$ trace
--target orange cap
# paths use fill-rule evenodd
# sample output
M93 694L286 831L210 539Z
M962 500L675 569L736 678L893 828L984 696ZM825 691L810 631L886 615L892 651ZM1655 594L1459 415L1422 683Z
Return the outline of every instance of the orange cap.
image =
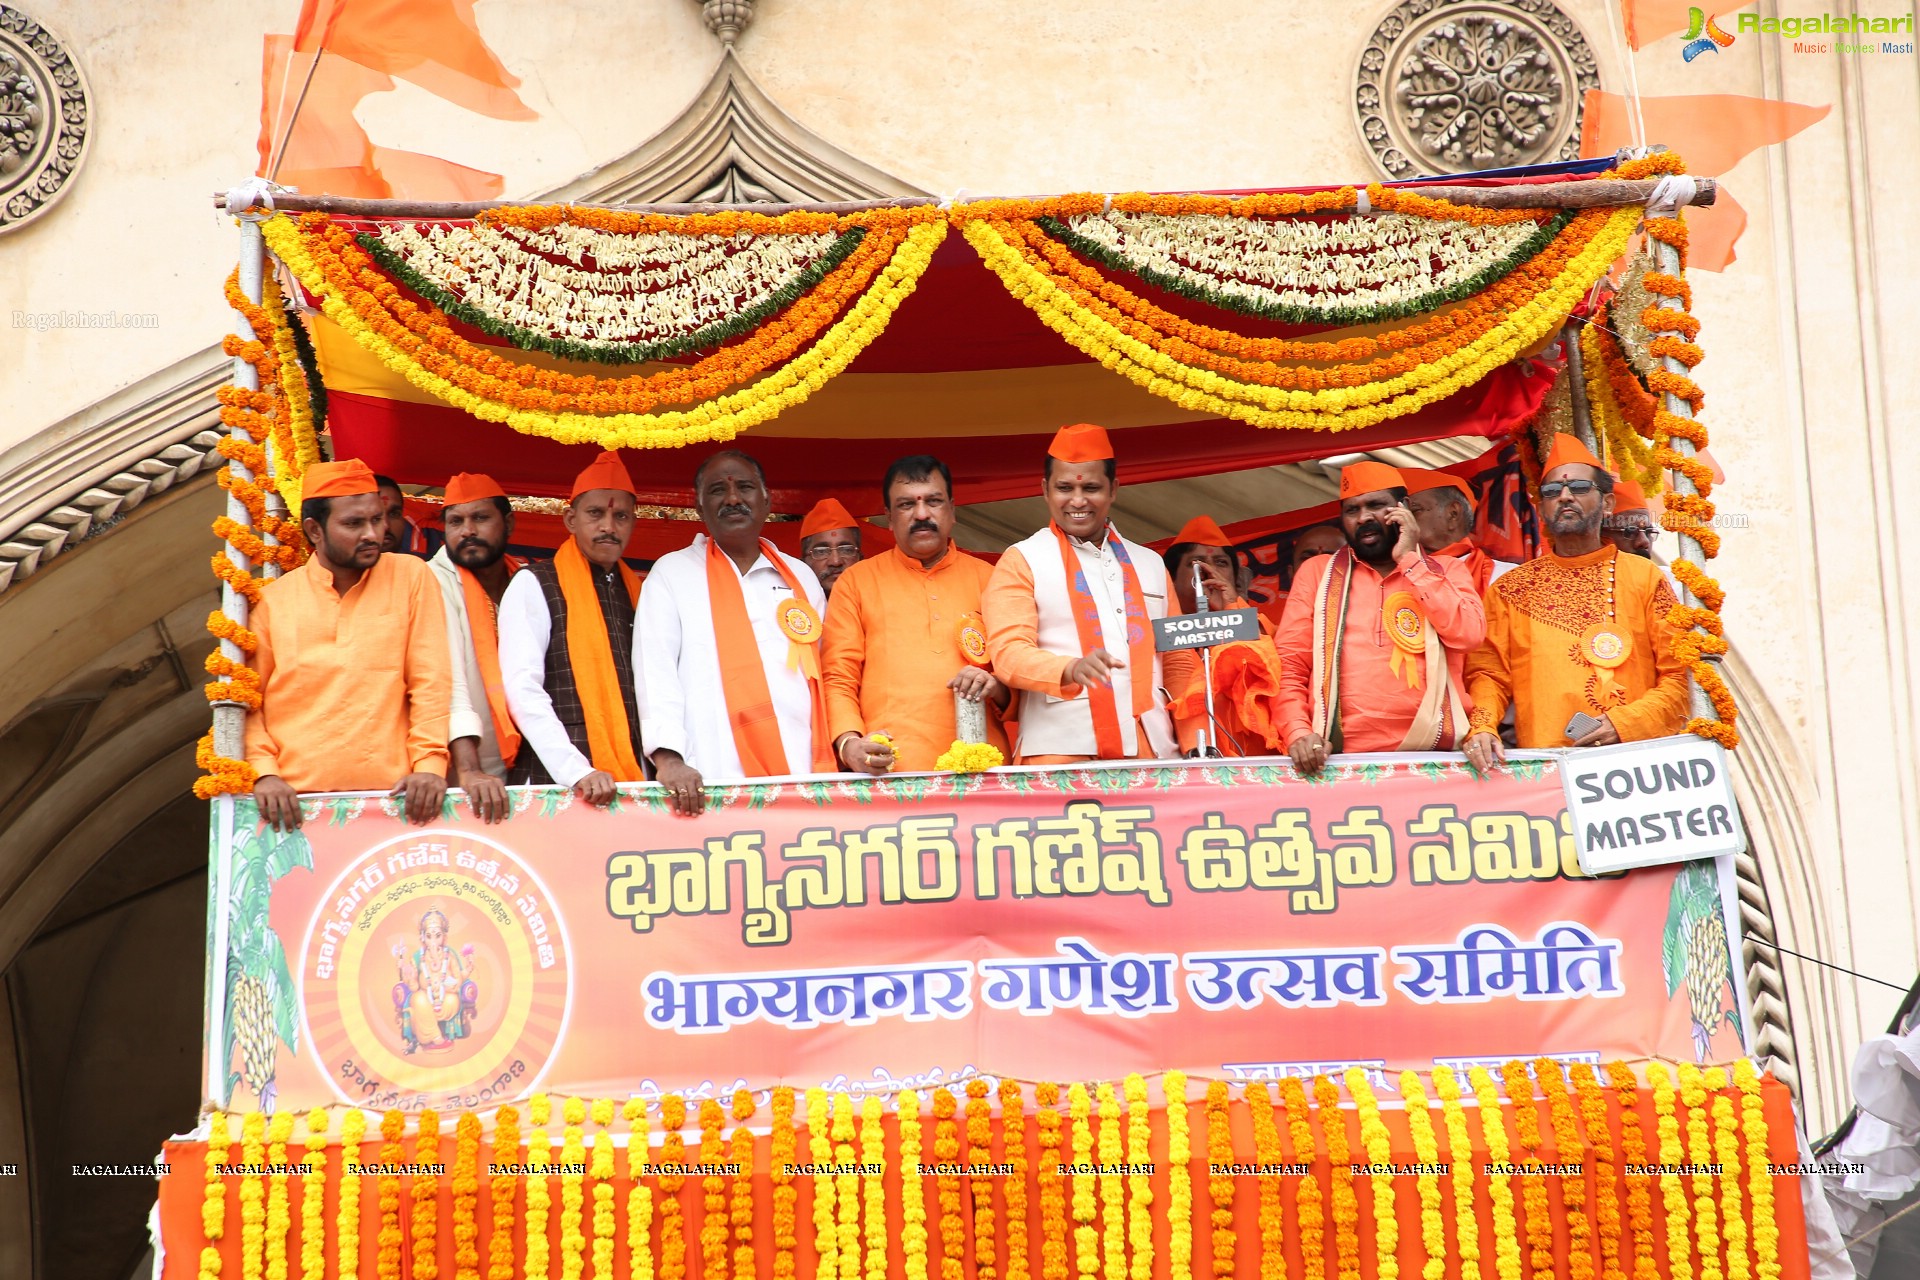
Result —
M360 459L344 459L339 461L315 463L304 470L301 494L302 499L344 497L378 492L375 474Z
M635 485L616 451L603 451L577 476L569 496L570 500L590 491L606 489L615 490L637 495Z
M1451 473L1423 468L1398 468L1409 494L1419 493L1445 487L1455 488L1465 497L1470 507L1475 505L1471 488L1465 480Z
M1613 492L1615 502L1614 515L1635 511L1650 511L1648 500L1641 485L1636 482L1624 480L1617 480Z
M1097 425L1082 423L1062 427L1056 434L1047 450L1049 455L1064 462L1077 464L1111 459L1115 456L1106 429Z
M1340 498L1345 499L1355 497L1368 493L1406 487L1402 474L1395 468L1373 460L1367 460L1352 464L1342 469L1340 484Z
M1573 433L1557 433L1542 463L1542 475L1546 474L1561 466L1571 464L1582 464L1598 469L1603 469L1597 457Z
M489 476L481 473L458 473L448 479L444 492L444 506L450 506L492 498L507 498L506 494L499 484Z
M804 516L799 535L804 539L828 531L845 528L860 528L859 523L837 499L827 498L818 503Z
M1200 514L1188 521L1174 538L1170 545L1190 544L1225 548L1233 545L1212 517Z

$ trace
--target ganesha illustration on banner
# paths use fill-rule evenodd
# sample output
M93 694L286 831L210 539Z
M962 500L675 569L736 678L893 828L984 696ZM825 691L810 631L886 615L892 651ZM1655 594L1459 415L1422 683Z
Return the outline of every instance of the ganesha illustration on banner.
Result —
M479 987L473 976L473 948L470 943L456 951L450 942L448 916L435 904L420 917L417 947L411 950L398 942L392 947L399 978L392 991L398 1029L407 1053L445 1051L469 1035L479 1002Z

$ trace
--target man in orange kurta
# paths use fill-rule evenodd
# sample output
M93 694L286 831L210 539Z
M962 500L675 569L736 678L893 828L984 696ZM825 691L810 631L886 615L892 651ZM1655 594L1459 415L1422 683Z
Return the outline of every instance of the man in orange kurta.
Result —
M856 772L929 771L957 739L955 695L986 703L986 741L1006 753L1008 743L999 718L1009 702L1009 690L988 671L980 600L993 571L991 565L958 549L950 538L955 516L949 468L935 457L919 455L896 460L882 483L895 547L844 569L831 593L824 623L823 673L830 730L839 764Z
M1466 566L1477 590L1483 595L1492 581L1516 566L1511 563L1497 560L1479 547L1473 538L1474 506L1470 487L1461 478L1443 471L1399 467L1408 491L1407 506L1414 514L1422 547L1437 556L1458 559Z
M1482 773L1505 760L1496 727L1510 702L1514 708L1517 746L1529 749L1605 745L1678 733L1684 723L1689 693L1687 672L1672 653L1675 632L1667 618L1676 598L1652 561L1623 553L1603 537L1601 525L1612 506L1612 478L1575 436L1559 434L1545 461L1540 489L1542 515L1553 550L1499 578L1487 595L1488 625L1485 643L1470 656L1467 668L1474 730L1465 747L1469 759ZM1596 721L1570 738L1568 729L1577 713Z
M1259 615L1260 639L1219 646L1213 651L1214 721L1210 729L1207 720L1206 662L1197 655L1184 687L1169 689L1169 703L1183 751L1195 751L1202 731L1208 732L1210 754L1241 757L1279 751L1275 718L1280 662L1271 640L1277 621ZM1232 542L1212 517L1203 514L1188 521L1162 555L1182 613L1252 607L1234 589L1237 566ZM1199 590L1195 585L1195 570L1199 571Z
M253 791L263 820L285 831L301 824L298 791L395 791L404 794L408 820L421 824L439 816L446 785L452 670L444 608L432 572L423 560L404 555L382 555L386 516L373 473L358 459L313 465L306 473L301 510L303 532L314 552L303 566L265 584L249 624L259 640L252 662L260 677L262 702L246 717L245 757L259 775Z
M1399 472L1384 464L1366 460L1342 470L1341 519L1348 545L1333 555L1307 561L1294 581L1276 639L1281 659L1280 720L1288 752L1301 772L1318 773L1331 753L1455 750L1466 735L1466 705L1462 675L1465 656L1485 636L1484 608L1464 565L1422 551Z

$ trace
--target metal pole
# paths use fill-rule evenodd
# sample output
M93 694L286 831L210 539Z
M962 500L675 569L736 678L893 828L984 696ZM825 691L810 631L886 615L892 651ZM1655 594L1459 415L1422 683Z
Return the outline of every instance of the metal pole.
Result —
M1649 235L1655 266L1663 273L1679 277L1682 272L1678 248ZM1697 718L1718 719L1710 701L1703 689L1690 677L1690 713ZM1683 530L1678 533L1682 557L1704 565L1705 557L1698 541ZM1662 405L1674 415L1691 420L1694 416L1691 404L1668 392L1662 392ZM1697 494L1697 488L1684 472L1675 471L1674 486L1681 494ZM1671 448L1683 457L1694 457L1696 449L1692 441L1676 437L1670 441ZM1661 366L1672 373L1691 378L1690 371L1674 357L1661 357ZM1683 309L1678 299L1655 294L1656 305L1664 309L1679 311ZM1682 602L1690 607L1699 607L1699 600L1682 584L1676 583Z
M243 219L241 227L242 247L239 264L239 279L242 292L257 305L261 301L264 260L264 243L257 223ZM242 757L245 707L236 702L224 701L213 704L214 749L218 754L235 759ZM223 580L222 591L222 611L238 625L245 627L250 619L247 598ZM233 370L234 384L251 392L260 389L255 369L244 359L235 356ZM250 528L251 518L246 506L229 490L226 503L226 516L241 526ZM243 572L251 572L251 563L239 549L229 543L224 550L229 562ZM236 458L228 459L228 472L235 481L253 482L253 474ZM233 641L221 639L221 653L232 662L245 662L246 656ZM234 439L251 443L251 437L242 426L234 426L229 433ZM236 319L246 332L244 317L236 313Z

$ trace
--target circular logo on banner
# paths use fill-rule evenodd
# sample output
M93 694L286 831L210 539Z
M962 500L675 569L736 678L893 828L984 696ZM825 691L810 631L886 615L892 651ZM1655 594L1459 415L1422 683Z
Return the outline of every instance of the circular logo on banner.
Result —
M1383 602L1383 622L1390 638L1397 647L1409 653L1422 653L1425 649L1425 618L1416 598L1409 592L1395 592Z
M1595 624L1587 629L1582 637L1582 649L1584 657L1593 666L1612 669L1620 666L1631 653L1631 641L1625 634L1608 624Z
M796 596L787 598L778 605L777 619L783 632L791 642L798 644L813 644L819 639L820 619L808 602Z
M563 1038L571 1002L570 950L558 909L542 883L512 852L470 832L440 831L406 835L355 857L321 899L300 957L301 1006L310 1048L340 1099L356 1105L386 1105L394 1095L427 1095L434 1105L488 1106L530 1093Z

